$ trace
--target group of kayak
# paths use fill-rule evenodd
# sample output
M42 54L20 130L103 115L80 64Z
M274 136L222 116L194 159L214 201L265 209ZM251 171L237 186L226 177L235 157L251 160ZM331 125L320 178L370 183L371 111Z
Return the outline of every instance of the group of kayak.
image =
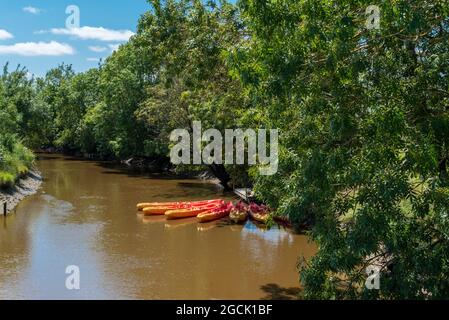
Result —
M215 200L210 200L187 202L173 202L151 203L140 203L137 205L137 209L147 216L158 215L164 215L168 220L197 217L198 221L202 223L221 219L228 216L234 223L244 222L250 217L254 220L266 224L270 216L269 210L266 206L253 203L248 205L242 202L234 204L221 199L213 199Z

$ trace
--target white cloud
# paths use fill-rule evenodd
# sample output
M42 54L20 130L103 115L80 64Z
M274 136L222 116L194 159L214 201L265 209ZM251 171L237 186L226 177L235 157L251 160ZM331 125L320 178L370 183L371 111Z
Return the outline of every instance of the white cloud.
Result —
M117 51L120 46L120 44L108 44L108 46L112 52Z
M86 60L90 62L100 62L100 59L98 58L87 58Z
M0 40L5 40L13 38L13 35L7 31L3 29L0 29Z
M94 52L98 52L97 53L106 51L107 49L107 47L101 46L91 46L87 47L90 48L88 49Z
M29 6L23 8L23 11L29 13L36 15L40 14L43 10L35 7Z
M72 55L76 52L70 45L53 41L49 42L35 42L17 43L13 45L0 45L0 54L8 54L26 56L53 56Z
M61 35L68 35L76 37L83 40L89 40L112 41L128 41L130 37L134 35L133 31L127 30L114 30L108 29L101 27L93 27L85 26L78 28L54 28L50 30L52 34Z

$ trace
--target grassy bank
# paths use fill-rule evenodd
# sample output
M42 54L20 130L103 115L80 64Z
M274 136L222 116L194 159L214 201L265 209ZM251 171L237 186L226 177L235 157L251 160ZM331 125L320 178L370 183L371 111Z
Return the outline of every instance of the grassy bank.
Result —
M19 177L25 175L31 167L35 158L33 153L20 142L12 138L0 137L0 186L1 188L13 186Z

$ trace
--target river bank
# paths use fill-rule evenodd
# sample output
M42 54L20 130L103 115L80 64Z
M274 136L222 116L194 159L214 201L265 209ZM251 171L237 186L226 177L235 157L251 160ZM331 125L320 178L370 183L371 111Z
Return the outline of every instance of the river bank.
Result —
M7 214L14 210L18 203L26 197L36 193L40 187L42 183L42 178L40 173L36 170L32 170L22 178L20 178L15 186L5 189L0 189L0 198L1 214L3 214L3 206L6 201L7 204Z

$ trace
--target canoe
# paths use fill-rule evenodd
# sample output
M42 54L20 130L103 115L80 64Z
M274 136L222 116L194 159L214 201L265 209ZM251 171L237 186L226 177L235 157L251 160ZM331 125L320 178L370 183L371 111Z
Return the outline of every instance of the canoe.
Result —
M179 219L193 217L195 217L202 213L209 211L214 208L209 206L207 207L198 208L184 209L180 209L170 210L165 212L165 215L168 220Z
M149 203L151 202L137 204L137 210L142 211L146 208L149 207L157 207L174 206L178 207L183 206L187 206L185 207L192 206L198 206L205 205L213 203L218 203L222 201L224 201L220 199L215 199L211 200L207 200L188 202L155 202Z
M246 211L232 210L229 216L232 222L233 221L235 223L239 223L244 222L247 220L248 216L248 212Z

